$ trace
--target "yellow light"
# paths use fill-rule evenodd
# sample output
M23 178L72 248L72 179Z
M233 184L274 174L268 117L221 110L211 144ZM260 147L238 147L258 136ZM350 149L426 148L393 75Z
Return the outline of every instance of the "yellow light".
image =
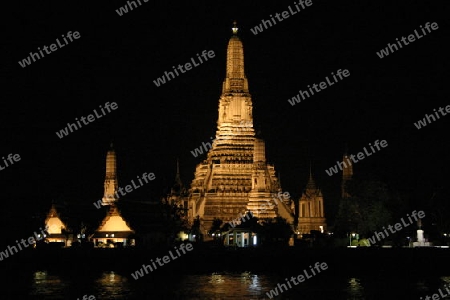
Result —
M236 34L238 30L237 26L237 22L235 21L234 20L232 30L233 34Z

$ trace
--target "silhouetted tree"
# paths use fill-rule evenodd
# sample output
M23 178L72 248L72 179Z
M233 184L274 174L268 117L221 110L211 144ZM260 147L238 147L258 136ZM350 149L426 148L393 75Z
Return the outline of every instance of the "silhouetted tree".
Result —
M194 219L193 224L191 227L191 234L195 235L196 242L197 241L201 240L201 224L200 217L198 216Z
M222 220L218 218L214 218L213 223L212 221L212 225L209 231L207 232L210 234L217 233L215 232L220 232L220 229L223 222Z
M366 236L370 235L375 231L379 231L382 227L390 224L392 213L387 207L392 198L385 184L381 182L372 180L368 181L363 181L353 180L348 184L350 197L341 200L335 226L335 231L339 233L357 232L361 236Z
M162 209L163 223L164 232L169 242L170 243L174 242L176 238L178 233L182 231L187 231L189 226L184 214L184 209L179 206L166 202L160 204Z
M440 243L445 244L450 244L450 219L448 218L448 214L450 210L450 205L447 199L446 199L449 192L448 188L444 189L442 187L432 193L428 206L429 208L425 215L430 218L427 218L431 225L428 230L426 224L424 227L425 232L429 232L432 238L436 244Z
M281 217L276 217L276 218L268 220L263 221L262 232L264 239L266 245L272 245L276 244L281 245L288 245L289 240L293 233L291 226L287 221L287 220Z

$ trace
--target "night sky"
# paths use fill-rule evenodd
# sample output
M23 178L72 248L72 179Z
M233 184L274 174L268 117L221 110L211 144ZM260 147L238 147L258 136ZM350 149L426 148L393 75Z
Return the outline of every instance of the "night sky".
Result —
M325 194L325 207L336 207L340 190L341 172L330 177L324 172L342 158L347 143L349 153L356 154L376 140L386 140L389 145L354 165L355 175L378 178L417 203L426 203L437 190L448 189L449 159L448 132L450 116L445 116L419 130L413 124L435 110L448 105L448 56L446 31L449 4L415 1L400 5L386 4L376 1L364 5L359 1L313 1L312 5L256 35L249 30L274 14L294 6L294 0L268 4L258 1L245 1L245 5L234 1L183 1L167 4L140 1L142 5L120 17L115 11L127 2L114 0L100 4L31 3L21 5L8 12L6 32L2 40L2 67L3 95L0 107L0 157L18 153L22 160L0 171L2 216L12 216L18 209L24 213L21 217L25 222L38 212L47 211L53 201L85 204L87 209L95 209L91 204L103 196L106 152L112 140L117 151L119 187L145 172L155 172L156 180L129 194L127 198L138 201L158 199L173 182L178 158L183 182L188 186L193 178L195 167L205 156L194 157L190 152L215 135L219 99L225 74L226 51L233 20L237 20L240 37L244 44L245 68L253 103L254 125L265 140L267 159L280 174L283 189L298 198L307 181L311 161L314 178ZM339 69L348 69L351 75L293 107L287 101L309 85L323 81ZM215 57L159 87L152 82L178 64L185 64L204 50L214 50ZM60 139L55 133L82 116L86 117L108 101L118 103L118 109ZM428 22L436 22L439 28L382 59L375 54L397 38L413 34ZM17 63L39 48L49 46L69 31L81 33L79 38L23 68Z

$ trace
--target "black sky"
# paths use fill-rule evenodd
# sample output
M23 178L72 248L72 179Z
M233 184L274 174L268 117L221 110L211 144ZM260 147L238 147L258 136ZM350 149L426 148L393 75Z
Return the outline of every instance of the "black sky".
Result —
M377 139L387 141L389 146L353 166L356 174L372 174L418 202L425 201L439 188L448 186L449 148L447 141L450 116L445 117L417 131L413 124L435 109L448 105L448 68L446 31L449 4L444 1L429 3L418 1L390 4L374 1L368 4L357 1L313 1L313 5L257 35L249 30L271 14L286 10L294 1L279 1L269 4L258 1L223 1L166 3L150 1L122 16L114 11L127 2L117 0L96 4L35 3L19 5L9 12L4 36L1 75L5 86L0 108L0 157L17 152L23 160L0 172L1 195L5 216L20 208L29 216L36 211L47 210L52 201L77 201L89 205L102 197L106 151L113 140L118 156L119 185L124 186L143 172L154 172L157 180L130 194L130 199L145 200L158 197L175 176L176 158L180 159L182 180L188 185L192 179L196 166L205 156L194 158L190 152L215 134L218 102L225 73L226 49L233 19L238 21L239 35L244 43L245 67L254 106L254 124L266 140L267 158L281 174L282 188L297 197L306 184L311 160L316 181L330 200L339 192L340 174L330 177L324 172L341 158L346 142L350 153L355 154ZM310 84L318 83L338 69L349 69L351 76L294 106L286 101ZM107 101L119 103L117 110L61 139L54 134L76 118L87 115ZM188 62L203 50L214 50L216 57L160 87L152 82L175 65ZM80 31L81 38L23 68L17 63L39 47L50 44L67 31ZM439 29L382 59L375 54L397 38L411 34L427 22L438 22Z

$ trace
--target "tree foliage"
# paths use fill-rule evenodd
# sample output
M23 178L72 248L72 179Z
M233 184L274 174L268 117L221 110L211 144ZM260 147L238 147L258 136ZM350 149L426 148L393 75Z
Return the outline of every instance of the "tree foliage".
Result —
M280 244L287 245L291 236L292 236L293 232L291 225L287 221L287 220L281 217L276 217L276 218L268 220L263 221L261 229L264 238L265 244Z
M389 224L391 220L392 212L388 208L392 198L386 185L379 181L369 180L371 181L358 181L352 180L348 186L350 197L341 199L338 214L336 220L336 231L341 233L356 232L363 236L367 236Z
M223 222L220 218L214 218L212 224L208 233L211 234L215 233L216 232L220 231L221 226Z

